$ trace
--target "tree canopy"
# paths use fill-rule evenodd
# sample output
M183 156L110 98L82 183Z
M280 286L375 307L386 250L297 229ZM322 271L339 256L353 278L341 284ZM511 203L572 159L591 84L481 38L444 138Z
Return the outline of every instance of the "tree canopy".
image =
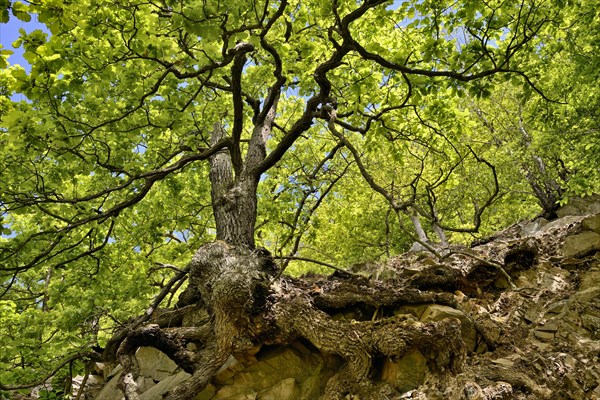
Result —
M0 389L26 387L58 372L56 380L75 368L81 370L96 348L105 346L116 328L148 307L160 292L161 307L173 306L183 284L181 272L201 245L218 239L236 245L267 248L288 272L301 273L315 265L344 267L404 252L415 243L441 253L449 241L466 241L541 212L550 219L557 203L598 190L600 173L599 94L597 89L599 9L596 1L532 0L476 1L233 0L221 1L180 0L86 0L75 2L45 0L37 2L0 1L1 22L36 16L49 30L23 31L14 46L23 48L32 71L11 63L9 51L0 50L0 212Z

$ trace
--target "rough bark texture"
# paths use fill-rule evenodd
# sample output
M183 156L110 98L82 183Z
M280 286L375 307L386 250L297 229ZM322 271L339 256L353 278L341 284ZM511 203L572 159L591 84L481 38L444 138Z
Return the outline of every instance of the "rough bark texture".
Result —
M231 159L230 152L224 150L211 157L210 162L211 166L210 170L211 192L212 202L217 231L217 239L230 243L254 247L254 226L256 219L257 206L256 191L258 183L258 176L243 171L234 176L234 171ZM218 123L214 125L211 145L217 143L225 137L225 133Z

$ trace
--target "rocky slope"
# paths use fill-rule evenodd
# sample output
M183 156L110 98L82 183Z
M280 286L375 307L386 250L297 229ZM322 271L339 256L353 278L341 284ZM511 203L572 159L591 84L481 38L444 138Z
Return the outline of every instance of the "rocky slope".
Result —
M401 356L374 355L369 373L371 380L380 386L379 398L456 399L600 399L600 202L577 201L559 211L560 218L553 221L538 219L513 226L470 248L454 248L442 261L425 253L410 253L391 259L386 264L357 267L354 275L335 274L330 277L308 277L298 280L286 278L274 283L273 293L285 292L287 284L311 294L312 302L335 320L355 324L357 340L365 333L357 327L371 326L381 331L390 320L426 329L433 323L460 323L460 333L464 347L462 352L444 352L432 338L431 345L405 346ZM232 355L206 388L195 396L194 400L240 400L244 399L277 400L322 399L327 381L345 366L346 360L338 355L320 350L309 339L300 338L288 344L262 344L242 353ZM142 400L159 399L174 386L190 377L165 355L154 348L141 347L136 356L140 366L138 391ZM86 389L80 399L120 400L124 395L117 387L121 366L97 363L97 374L85 378ZM198 307L187 312L180 326L198 326L208 315ZM360 399L353 394L339 398ZM458 359L440 362L444 356ZM75 383L81 385L84 378L80 376ZM409 289L420 294L411 297Z

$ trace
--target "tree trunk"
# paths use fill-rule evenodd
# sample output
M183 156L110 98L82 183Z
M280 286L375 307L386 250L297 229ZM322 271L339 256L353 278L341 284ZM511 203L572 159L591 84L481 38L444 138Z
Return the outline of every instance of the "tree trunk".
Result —
M258 176L249 173L244 168L236 177L234 174L231 157L227 150L223 150L210 158L210 171L211 191L213 214L215 219L217 235L217 240L221 240L234 245L244 245L254 249L254 229L257 213L257 201L256 194L258 183ZM225 133L219 123L215 123L211 140L211 144L215 144L225 137Z

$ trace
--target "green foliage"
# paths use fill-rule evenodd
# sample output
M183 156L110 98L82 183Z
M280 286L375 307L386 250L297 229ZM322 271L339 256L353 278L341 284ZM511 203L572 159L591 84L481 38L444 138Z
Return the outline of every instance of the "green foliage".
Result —
M227 131L229 153L237 144L243 157L273 92L279 92L274 126L267 132L266 153L275 160L265 167L258 190L257 242L271 251L292 274L329 271L324 267L289 259L297 256L343 267L385 258L409 249L414 239L408 211L415 210L430 237L435 223L458 230L450 239L463 242L472 239L470 228L480 222L482 235L539 212L530 182L557 182L562 199L600 191L600 152L597 36L600 32L600 20L595 2L525 1L303 1L277 2L230 0L222 3L193 0L132 3L128 1L82 1L0 2L0 22L7 22L11 15L26 23L34 13L48 30L22 31L13 46L22 48L32 71L8 64L10 50L0 49L0 367L0 386L38 380L67 356L105 345L114 330L134 315L140 315L173 274L172 266L183 267L200 245L214 239L216 233L210 193L208 154L213 124L218 123ZM244 62L238 83L233 68L238 60ZM242 59L239 50L243 44L253 45ZM176 292L160 305L172 307ZM330 123L350 145L341 144ZM234 127L240 129L238 140L233 137Z

